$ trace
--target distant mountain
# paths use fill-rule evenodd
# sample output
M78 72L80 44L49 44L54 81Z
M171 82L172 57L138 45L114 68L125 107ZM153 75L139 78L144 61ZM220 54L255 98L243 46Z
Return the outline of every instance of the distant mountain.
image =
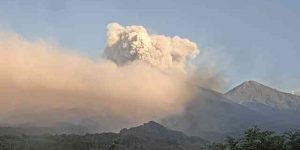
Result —
M229 135L234 136L238 136L245 129L254 125L259 125L268 119L261 115L261 114L233 101L228 99L221 93L216 92L211 90L200 88L198 96L193 100L189 102L183 112L166 118L162 120L162 124L173 129L178 130L191 135L199 136L212 141L218 140L222 140Z
M225 94L226 97L231 100L259 113L269 119L269 121L264 123L266 127L267 124L271 129L279 131L286 130L290 128L300 128L300 96L295 95L288 93L283 92L264 85L255 81L247 81L234 88Z
M300 103L300 97L288 93L284 93L266 86L254 81L247 81L231 90L225 94L220 93L207 89L199 88L199 94L191 101L188 104L182 113L167 117L162 120L162 124L173 129L181 131L190 135L196 135L212 141L222 140L227 136L239 136L244 129L255 126L267 129L281 132L293 128L300 128L300 114L299 109Z
M259 83L254 81L247 81L234 88L225 94L227 98L232 100L240 104L252 105L255 104L255 105L260 104L272 107L277 109L284 110L296 110L300 111L300 96L295 95L288 93L281 92L279 91Z

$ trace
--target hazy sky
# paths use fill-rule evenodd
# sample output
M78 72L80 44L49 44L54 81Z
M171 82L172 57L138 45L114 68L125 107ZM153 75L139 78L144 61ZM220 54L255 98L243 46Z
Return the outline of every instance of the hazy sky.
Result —
M129 25L136 24L145 26L153 33L159 33L172 36L176 35L187 38L195 42L200 46L203 53L209 53L218 59L217 63L222 71L225 73L229 80L229 88L245 80L257 80L267 84L286 91L300 88L300 18L300 1L294 0L253 0L249 1L233 0L142 0L67 0L0 0L0 26L18 33L28 39L33 39L42 38L57 43L61 46L73 49L82 54L92 57L98 56L105 45L106 24L113 22L118 22L124 25Z

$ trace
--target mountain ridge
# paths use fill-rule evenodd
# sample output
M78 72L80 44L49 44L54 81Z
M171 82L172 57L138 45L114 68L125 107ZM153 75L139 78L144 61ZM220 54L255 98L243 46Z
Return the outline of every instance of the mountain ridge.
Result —
M250 81L243 82L243 83L235 87L224 94L228 99L232 100L237 103L241 104L254 103L258 103L273 107L274 108L282 110L295 110L300 111L300 96L294 95L290 93L283 92L265 85L255 81L250 80Z
M283 101L285 101L287 96L298 99L298 97L291 94L284 93L264 85L255 81L247 81L223 94L209 89L199 88L199 93L193 100L189 102L184 110L181 114L170 116L162 120L163 124L173 129L181 131L190 135L196 135L212 141L222 140L227 136L238 136L242 133L239 131L254 126L258 126L264 128L281 132L291 128L296 128L300 126L300 118L299 120L300 113L298 113L297 109L290 109L288 108L284 109L276 105L278 103L272 103L272 99L274 97ZM257 101L252 101L251 98L256 99L261 96L261 100ZM268 100L269 97L270 103L264 103L264 100ZM239 100L244 97L243 101ZM268 96L264 96L271 94Z

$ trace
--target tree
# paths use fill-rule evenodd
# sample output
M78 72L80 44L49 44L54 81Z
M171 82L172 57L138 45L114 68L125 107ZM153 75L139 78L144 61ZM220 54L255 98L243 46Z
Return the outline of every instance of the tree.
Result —
M230 137L227 137L225 141L226 145L226 148L232 150L240 150L239 143L239 141L234 138L229 136Z
M291 149L296 150L295 147L298 148L299 144L299 138L300 137L296 138L297 137L295 132L287 134L286 138L282 135L278 135L271 131L264 131L257 127L252 127L254 128L250 128L244 132L244 135L240 138L236 139L232 137L227 137L225 141L222 143L214 144L216 143L209 145L211 146L206 147L207 150L285 150L287 149L287 145L293 145ZM286 142L286 139L289 139L289 142ZM297 144L298 141L298 146Z
M286 146L287 150L296 150L300 149L300 131L298 130L291 130L289 131L284 134L286 139Z
M283 150L285 149L284 142L284 137L279 135L275 135L273 131L264 131L258 128L259 127L255 127L247 130L244 134L244 138L242 138L240 142L241 142L242 148L246 150Z

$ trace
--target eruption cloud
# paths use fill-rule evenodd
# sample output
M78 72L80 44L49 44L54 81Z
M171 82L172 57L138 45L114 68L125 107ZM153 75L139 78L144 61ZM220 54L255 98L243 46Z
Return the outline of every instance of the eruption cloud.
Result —
M116 23L108 25L107 40L107 46L104 51L104 57L92 59L75 54L42 40L31 42L23 39L17 35L2 31L0 35L0 125L17 126L21 125L40 126L49 126L63 122L86 126L93 130L99 131L104 130L117 130L123 127L134 125L150 120L162 118L175 113L180 113L187 101L193 97L195 90L190 81L192 72L187 69L186 60L195 56L199 51L196 44L188 40L177 37L168 37L161 35L150 35L143 26L133 26L123 27Z
M183 39L177 36L173 37L169 37L161 35L149 35L147 31L144 27L140 26L128 26L124 27L116 23L108 24L108 30L107 37L108 35L107 48L105 49L105 53L109 59L114 60L117 64L121 65L129 63L138 60L146 62L156 67L163 69L173 68L178 69L184 69L186 62L185 62L188 57L196 56L199 52L197 45L187 39Z

